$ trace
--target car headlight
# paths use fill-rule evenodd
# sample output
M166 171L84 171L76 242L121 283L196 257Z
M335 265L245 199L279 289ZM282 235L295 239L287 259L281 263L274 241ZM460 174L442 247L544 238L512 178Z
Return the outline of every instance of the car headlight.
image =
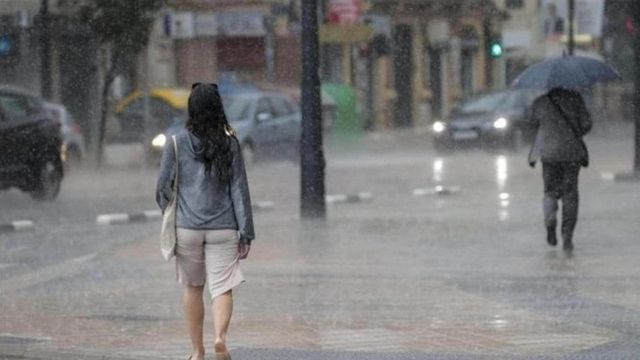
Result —
M433 125L433 131L437 133L441 133L446 130L446 125L444 122L440 121L436 121Z
M152 143L151 141L152 146L162 148L160 147L164 147L166 143L166 137L164 134L160 134L153 138Z
M509 123L507 119L503 117L500 117L494 121L493 126L496 129L500 130L504 129L508 127Z

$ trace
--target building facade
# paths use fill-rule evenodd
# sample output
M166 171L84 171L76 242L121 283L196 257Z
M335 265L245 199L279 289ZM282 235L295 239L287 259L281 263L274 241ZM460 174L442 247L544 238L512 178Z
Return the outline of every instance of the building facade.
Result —
M424 1L408 0L392 1L376 0L371 2L371 13L388 19L390 26L390 36L386 39L390 51L375 62L378 87L376 87L373 104L376 116L374 120L378 127L419 126L447 115L456 103L476 93L503 86L492 77L495 65L486 52L489 41L501 25L502 15L490 1Z

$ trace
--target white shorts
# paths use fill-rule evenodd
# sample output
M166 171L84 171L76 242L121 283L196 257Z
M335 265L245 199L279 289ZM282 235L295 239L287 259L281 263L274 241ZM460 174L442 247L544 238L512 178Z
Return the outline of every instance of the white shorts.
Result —
M179 283L189 286L203 286L207 283L212 299L230 290L243 282L244 278L239 265L239 256L238 252L239 236L237 230L194 230L178 228L177 233L176 256L176 275Z

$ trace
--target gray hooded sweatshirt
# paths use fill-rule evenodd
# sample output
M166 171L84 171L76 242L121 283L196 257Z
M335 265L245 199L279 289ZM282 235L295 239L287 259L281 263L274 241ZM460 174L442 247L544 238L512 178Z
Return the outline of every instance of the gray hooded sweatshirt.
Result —
M238 230L241 241L250 244L255 237L252 216L252 210L247 178L239 144L236 138L230 138L230 142L232 157L232 166L229 184L222 186L218 184L216 172L213 164L210 174L205 173L205 164L196 158L205 150L199 139L184 128L176 136L178 151L178 178L177 227L181 228L199 230L214 230L231 229ZM156 191L156 200L163 212L169 204L172 192L172 185L175 173L175 153L171 137L169 138L164 149Z

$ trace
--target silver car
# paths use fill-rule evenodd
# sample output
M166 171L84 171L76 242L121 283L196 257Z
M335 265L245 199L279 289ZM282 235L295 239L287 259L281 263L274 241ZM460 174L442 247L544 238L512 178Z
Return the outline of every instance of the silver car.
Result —
M298 105L288 96L280 92L257 91L230 93L223 96L223 102L227 119L235 130L242 147L244 159L247 164L266 159L297 160L299 155L299 147L301 128L301 115ZM175 119L171 127L163 133L156 136L151 143L158 155L173 134L185 127L186 113L182 116Z

